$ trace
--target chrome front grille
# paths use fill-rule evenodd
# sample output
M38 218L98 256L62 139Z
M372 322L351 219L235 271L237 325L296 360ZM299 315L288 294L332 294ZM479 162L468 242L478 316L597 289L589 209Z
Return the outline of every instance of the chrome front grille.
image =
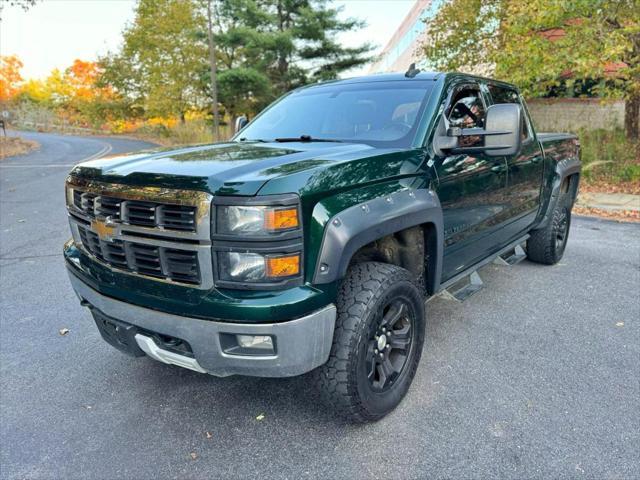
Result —
M100 195L90 192L86 192L79 189L73 189L73 206L80 211L93 218L101 216L111 218L112 221L120 221L132 225L163 228L169 230L189 231L196 232L196 206L164 204L146 201L127 200L106 195Z
M200 284L200 276L197 252L157 246L134 242L118 240L108 241L101 240L98 235L86 227L80 225L78 229L82 244L86 250L99 260L113 267L131 272L159 278L169 279L178 282L193 284Z
M210 229L212 196L204 192L168 189L153 187L133 187L117 184L106 184L71 177L67 179L67 204L74 243L97 261L112 269L156 280L187 285L203 289L213 287L213 282Z

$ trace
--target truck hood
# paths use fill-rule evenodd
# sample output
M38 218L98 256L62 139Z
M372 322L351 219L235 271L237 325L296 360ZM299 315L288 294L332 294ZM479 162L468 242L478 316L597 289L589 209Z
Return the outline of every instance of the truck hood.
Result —
M149 150L130 155L100 159L80 164L73 169L71 174L104 182L140 186L151 185L169 188L176 188L206 191L214 195L255 195L266 182L275 177L296 174L331 164L378 155L387 151L361 144L333 143L247 143L231 142L227 143L174 149Z

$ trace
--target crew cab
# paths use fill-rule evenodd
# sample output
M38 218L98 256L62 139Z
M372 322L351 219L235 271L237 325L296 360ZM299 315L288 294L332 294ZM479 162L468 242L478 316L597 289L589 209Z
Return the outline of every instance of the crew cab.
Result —
M311 85L286 94L248 123L239 121L239 130L230 142L151 151L87 162L74 167L66 181L66 198L72 237L63 247L69 278L82 304L90 309L101 336L113 346L133 356L148 356L158 361L218 376L238 375L284 377L305 374L319 387L326 401L350 420L364 422L380 419L398 405L407 392L419 364L428 317L424 301L513 247L522 245L530 261L556 264L565 251L580 174L579 140L571 134L537 134L518 88L499 81L454 73L429 73L412 70L406 74L384 74Z

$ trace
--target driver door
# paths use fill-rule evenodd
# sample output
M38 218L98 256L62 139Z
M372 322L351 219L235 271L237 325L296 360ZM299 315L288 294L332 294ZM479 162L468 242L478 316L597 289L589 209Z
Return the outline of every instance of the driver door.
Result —
M444 155L435 158L435 166L438 178L437 190L443 211L444 237L443 282L478 262L495 251L495 247L501 244L502 239L496 234L508 218L508 207L505 202L508 168L505 157L489 157L482 152L478 153ZM477 83L466 82L451 87L443 114L446 127L460 127L465 128L484 127L487 104L484 96ZM485 140L480 137L466 137L464 147L477 145Z

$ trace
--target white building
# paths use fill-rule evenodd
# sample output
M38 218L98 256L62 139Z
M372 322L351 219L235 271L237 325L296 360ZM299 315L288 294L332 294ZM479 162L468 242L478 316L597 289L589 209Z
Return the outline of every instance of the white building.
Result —
M407 70L411 63L415 63L422 68L426 67L426 60L420 50L420 46L426 33L426 26L424 21L433 17L447 0L416 0L416 2L385 47L377 60L371 65L369 73L380 73Z

